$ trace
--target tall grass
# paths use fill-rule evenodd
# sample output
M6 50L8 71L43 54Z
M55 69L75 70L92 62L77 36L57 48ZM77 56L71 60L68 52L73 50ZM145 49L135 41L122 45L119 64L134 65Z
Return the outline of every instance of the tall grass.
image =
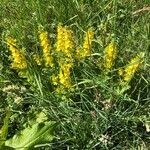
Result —
M148 10L137 13L134 13L138 10L149 6L149 0L141 0L137 1L131 0L92 0L41 0L16 0L12 1L8 0L2 0L0 4L0 32L1 36L0 47L0 92L1 96L0 109L0 121L2 122L6 114L8 107L12 113L9 124L7 139L11 137L24 128L24 124L30 125L30 120L35 117L37 113L44 110L49 119L58 123L54 132L54 139L46 145L41 145L40 149L84 149L88 150L97 149L138 149L150 149L150 134L149 130L150 126L150 66L149 56L150 42L150 14ZM53 53L55 66L51 68L44 67L44 63L38 66L32 57L37 54L42 58L42 48L39 37L39 30L47 31L53 51L55 49L57 41L57 27L60 22L64 26L68 26L73 32L75 37L74 42L76 46L75 50L83 48L84 38L88 29L92 27L94 34L94 38L91 45L91 55L81 59L76 59L74 54L72 54L74 64L71 70L71 74L72 88L66 89L61 93L57 93L51 79L53 74L57 75L59 72L59 66L58 59L65 57L64 54ZM5 39L8 35L16 39L19 48L25 48L25 52L28 65L27 71L23 72L17 69L11 68L10 52ZM141 52L145 55L138 61L142 61L130 80L127 82L117 73L120 69L124 70L131 65L132 59L138 56ZM106 53L106 48L111 42L115 42L117 51L112 67L108 68L104 65ZM7 87L11 85L13 87L8 91Z

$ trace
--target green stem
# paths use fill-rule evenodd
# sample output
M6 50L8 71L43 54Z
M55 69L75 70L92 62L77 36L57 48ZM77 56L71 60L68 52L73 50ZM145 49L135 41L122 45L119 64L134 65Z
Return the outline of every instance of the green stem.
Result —
M9 124L9 120L11 115L11 112L7 107L6 111L6 115L4 119L3 118L3 122L4 122L2 127L1 130L1 134L0 139L1 137L0 146L2 146L3 145L7 137Z

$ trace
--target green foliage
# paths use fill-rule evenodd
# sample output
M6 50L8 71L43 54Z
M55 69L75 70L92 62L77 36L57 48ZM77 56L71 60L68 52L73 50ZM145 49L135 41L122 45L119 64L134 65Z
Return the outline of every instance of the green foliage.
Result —
M140 0L136 1L132 0L73 0L15 0L1 0L0 7L0 93L1 97L0 102L0 117L1 139L0 143L2 150L11 148L34 149L79 149L86 149L84 150L99 149L105 150L112 149L142 149L144 150L149 149L150 133L149 129L150 107L150 56L149 52L150 46L150 31L149 20L150 16L149 9L149 0ZM74 65L71 71L71 78L73 82L73 88L59 94L54 91L55 87L51 82L51 77L53 72L58 73L58 59L63 55L57 55L54 51L53 55L56 66L52 68L45 68L43 64L39 67L32 59L34 54L42 55L42 50L38 36L38 26L42 27L47 32L54 50L56 46L56 39L57 35L56 30L58 23L69 26L74 31L75 37L75 43L78 48L82 48L85 33L89 27L93 27L95 34L92 43L91 56L81 60L74 59ZM27 70L18 71L10 67L11 61L9 57L11 53L9 51L5 39L6 35L10 35L16 39L19 48L25 48L26 58L29 66ZM118 75L118 70L123 69L128 65L131 59L137 56L141 52L145 53L142 64L131 80L127 83L122 82L122 77ZM113 40L117 43L117 57L114 65L112 69L105 71L104 66L105 47ZM46 115L47 121L43 118L43 114L40 114L41 119L33 120L43 109ZM6 112L8 107L11 114L11 116ZM7 147L4 145L5 140Z
M33 149L35 145L41 144L45 144L44 143L52 141L54 137L53 136L53 132L54 124L56 123L52 122L43 122L45 123L41 122L43 123L34 123L30 128L30 126L26 128L16 135L15 135L10 139L5 142L5 144L6 146L14 148L14 149L27 150Z

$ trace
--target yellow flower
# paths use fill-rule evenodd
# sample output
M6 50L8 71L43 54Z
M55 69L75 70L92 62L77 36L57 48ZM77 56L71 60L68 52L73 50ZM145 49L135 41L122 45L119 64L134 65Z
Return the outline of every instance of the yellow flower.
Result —
M71 57L72 53L72 51L74 48L74 38L72 30L68 29L68 27L62 27L60 23L57 28L57 38L56 47L56 51L61 52L66 55L66 56Z
M57 76L53 76L52 79L53 84L56 85L57 85L56 92L61 91L62 93L64 89L69 89L71 86L71 80L70 76L71 72L71 68L73 67L73 58L74 42L74 38L72 30L68 29L68 27L62 27L60 23L57 28L57 38L56 47L56 51L62 53L61 57L59 58L58 59L59 68L59 72Z
M27 68L27 62L25 56L18 47L16 41L17 40L11 37L7 37L6 39L6 43L9 48L10 52L11 50L11 55L12 61L13 61L11 65L12 65L13 68L19 69L23 69Z
M65 46L64 53L67 55L65 56L71 57L73 49L74 49L73 33L71 30L70 30L66 28L68 27L64 28L64 42L65 40L64 44L64 48Z
M114 63L115 58L116 60L117 52L117 48L114 42L111 42L105 49L104 63L104 67L107 69L111 69Z
M65 68L61 68L59 74L59 81L61 85L65 88L70 88L71 87L70 74L70 68L67 68L67 70L65 70L67 65L65 66L66 65L62 66Z
M51 55L51 47L50 42L48 38L48 33L46 31L43 31L39 32L39 37L41 46L43 50L43 55L45 62L45 66L48 67L52 67L53 65L53 57Z
M73 62L71 62L69 58L65 58L67 59L61 60L59 62L59 72L57 76L55 76L53 75L51 79L52 79L53 86L54 85L56 85L57 86L56 91L56 92L60 93L59 91L63 92L65 89L70 89L72 85L71 80L71 70L73 66Z
M76 54L76 56L78 59L85 58L85 57L90 55L91 53L91 44L94 37L94 33L91 27L90 30L89 28L85 35L83 46L82 48L77 49Z
M65 62L59 62L60 69L59 72L58 76L59 80L59 83L65 88L70 88L71 86L71 77L70 79L71 71L72 66L73 68L73 64L69 59L68 57L68 59L66 58L67 59L63 61Z
M56 51L61 51L65 49L64 42L64 29L60 23L57 28L57 38L56 47Z
M143 59L144 53L140 53L140 54L135 57L136 58L131 59L131 60L128 65L124 70L124 78L123 76L124 81L130 81L137 70L140 66L143 61Z
M94 37L94 33L92 29L91 27L90 30L89 28L85 35L83 46L83 50L84 49L88 51L87 53L90 54L90 51L89 51L91 47L91 43Z

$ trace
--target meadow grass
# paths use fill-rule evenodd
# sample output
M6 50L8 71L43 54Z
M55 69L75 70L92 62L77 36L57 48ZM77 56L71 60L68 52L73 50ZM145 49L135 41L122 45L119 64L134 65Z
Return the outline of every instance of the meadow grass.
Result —
M38 145L38 149L51 149L58 150L66 149L79 150L83 149L88 150L110 150L128 149L135 150L145 150L150 148L150 53L150 9L138 11L143 8L149 8L149 0L89 0L25 0L1 0L0 7L0 33L1 37L0 46L0 93L1 97L0 108L0 129L3 125L3 119L6 115L6 110L11 111L11 115L6 140L12 137L18 132L31 124L30 120L34 119L38 112L44 111L49 120L56 122L53 140L42 145ZM76 46L73 50L72 56L65 56L69 53L54 52L57 46L57 26L61 23L62 27L69 26L64 30L68 32L72 30L74 34L74 42ZM39 66L33 58L34 54L42 57L42 49L45 43L41 45L43 38L40 42L39 35L39 31L46 31L52 47L50 51L54 51L52 54L54 57L54 67L44 67L44 61L42 60ZM10 58L11 53L6 38L10 36L17 40L16 47L23 52L26 56L28 67L23 71L11 67L12 60ZM92 28L94 35L90 49L90 55L83 58L75 58L76 49L82 49L87 31ZM53 75L58 75L63 70L71 79L72 85L67 84L68 89L63 90L62 86L59 86L60 82L64 86L62 81L56 81L56 86L51 79ZM71 69L62 69L65 65L60 64L66 60ZM109 63L112 59L113 63L106 68L105 62ZM122 75L117 74L121 68ZM129 73L128 80L123 81ZM110 42L112 45L108 48ZM69 60L73 58L73 62ZM110 47L112 48L110 53ZM116 52L114 51L115 46Z

